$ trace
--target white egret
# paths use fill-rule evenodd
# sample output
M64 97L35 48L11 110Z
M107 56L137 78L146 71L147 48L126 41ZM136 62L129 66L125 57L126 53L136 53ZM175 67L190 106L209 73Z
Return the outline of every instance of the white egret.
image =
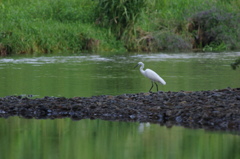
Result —
M151 80L152 84L151 88L150 88L149 92L151 92L151 89L153 88L153 84L154 82L157 88L157 92L158 90L158 86L156 82L158 82L163 85L166 85L166 83L157 73L150 69L146 69L145 71L143 70L144 66L144 63L140 62L138 62L138 63L134 68L138 67L136 66L141 66L140 69L140 71L143 75Z

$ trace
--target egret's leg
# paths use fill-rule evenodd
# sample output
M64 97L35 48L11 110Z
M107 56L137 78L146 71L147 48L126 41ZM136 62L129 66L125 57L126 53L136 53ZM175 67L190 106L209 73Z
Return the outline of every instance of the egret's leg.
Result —
M157 93L158 91L158 86L156 82L154 82L157 88Z
M151 91L151 90L153 87L153 81L151 81L152 85L149 91L150 93Z

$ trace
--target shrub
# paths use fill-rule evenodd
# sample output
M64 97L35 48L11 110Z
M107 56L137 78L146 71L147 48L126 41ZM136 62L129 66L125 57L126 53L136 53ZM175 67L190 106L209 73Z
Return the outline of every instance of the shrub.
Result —
M193 36L194 40L193 47L196 48L203 48L205 47L206 49L211 48L216 49L217 48L224 49L222 48L231 49L237 49L239 44L240 37L239 32L240 34L240 19L239 15L234 15L234 13L228 12L224 10L217 8L212 8L212 9L199 12L192 16L189 21L188 28L189 32L191 32Z

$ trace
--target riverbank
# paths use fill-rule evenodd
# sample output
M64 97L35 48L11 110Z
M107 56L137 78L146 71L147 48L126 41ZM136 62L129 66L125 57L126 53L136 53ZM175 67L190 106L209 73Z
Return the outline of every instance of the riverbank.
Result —
M64 98L48 97L32 99L27 97L15 96L11 96L0 98L0 117L5 118L12 116L17 116L25 118L47 119L66 118L66 117L71 118L74 120L89 119L96 119L124 121L146 122L157 123L170 127L174 125L178 125L191 128L201 128L215 130L229 130L240 131L240 88L228 88L226 89L207 91L185 92L165 92L149 93L127 94L116 96L105 95L99 96L95 96L88 98L84 97Z
M210 0L199 0L191 1L187 0L157 1L153 1L149 0L145 1L130 1L134 4L129 4L128 1L94 1L82 0L78 1L72 0L65 1L61 0L51 1L45 0L34 2L27 0L9 0L0 2L0 55L5 56L13 54L25 54L80 53L97 53L101 54L108 53L116 54L128 52L149 52L172 51L215 51L240 50L240 29L239 1L235 0L224 0L220 1Z

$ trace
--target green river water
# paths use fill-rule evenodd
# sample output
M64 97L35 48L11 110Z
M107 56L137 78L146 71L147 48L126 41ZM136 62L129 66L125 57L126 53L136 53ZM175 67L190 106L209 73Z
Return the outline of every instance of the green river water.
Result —
M240 51L231 53L178 53L140 54L112 56L86 55L79 55L47 56L40 57L18 56L14 57L0 58L0 97L12 95L33 95L33 98L41 98L45 96L64 97L89 97L99 95L118 95L132 93L147 92L152 83L139 72L139 68L132 68L140 61L144 62L146 68L151 68L161 76L167 83L165 86L159 85L159 89L163 91L192 91L209 90L240 87L240 69L233 71L229 65L240 55ZM195 130L176 126L169 128L156 124L132 122L123 122L83 119L85 120L74 121L68 118L51 120L52 119L26 119L17 117L0 118L0 159L59 159L66 158L71 159L75 158L84 159L175 159L240 159L240 139L239 132L232 132L210 131L199 129ZM156 91L155 87L152 91Z

